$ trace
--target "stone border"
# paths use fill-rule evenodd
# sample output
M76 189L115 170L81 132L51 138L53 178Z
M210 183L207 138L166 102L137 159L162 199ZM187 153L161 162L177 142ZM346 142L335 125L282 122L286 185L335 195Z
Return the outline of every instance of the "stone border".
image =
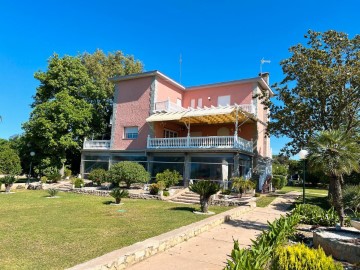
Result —
M106 270L104 269L117 270L124 269L151 256L164 251L191 238L196 236L238 216L251 210L256 205L252 204L251 206L241 206L191 224L187 225L166 233L162 234L114 251L76 266L70 268L67 270Z

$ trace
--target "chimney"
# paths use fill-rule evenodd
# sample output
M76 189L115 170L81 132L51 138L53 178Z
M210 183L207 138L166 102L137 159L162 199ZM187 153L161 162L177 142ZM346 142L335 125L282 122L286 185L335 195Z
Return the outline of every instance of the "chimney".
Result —
M262 72L264 73L259 73L259 76L264 79L267 84L269 85L269 72Z

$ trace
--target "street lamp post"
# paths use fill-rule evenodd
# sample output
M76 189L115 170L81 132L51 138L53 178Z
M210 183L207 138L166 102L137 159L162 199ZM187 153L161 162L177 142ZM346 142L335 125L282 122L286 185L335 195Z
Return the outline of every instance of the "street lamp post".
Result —
M299 156L302 161L303 159L303 204L305 204L305 184L306 170L306 166L305 166L307 155L308 157L308 151L304 149L303 149L299 152Z
M35 155L35 152L33 151L30 152L31 159L29 172L27 184L29 185L30 184L30 180L32 167L32 157L36 156Z

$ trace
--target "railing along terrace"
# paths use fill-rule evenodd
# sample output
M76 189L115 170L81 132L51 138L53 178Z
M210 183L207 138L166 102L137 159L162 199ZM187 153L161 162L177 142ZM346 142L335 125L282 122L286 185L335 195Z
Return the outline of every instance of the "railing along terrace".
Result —
M83 145L83 149L110 149L110 140L85 140Z
M239 137L229 136L210 136L206 137L188 137L166 138L152 138L148 137L147 142L147 149L169 149L192 148L200 148L204 149L209 148L231 148L244 150L249 152L253 152L253 145L252 141L248 141L244 139Z
M185 110L184 108L168 100L165 101L157 102L156 101L154 111L158 111L173 112L181 111Z

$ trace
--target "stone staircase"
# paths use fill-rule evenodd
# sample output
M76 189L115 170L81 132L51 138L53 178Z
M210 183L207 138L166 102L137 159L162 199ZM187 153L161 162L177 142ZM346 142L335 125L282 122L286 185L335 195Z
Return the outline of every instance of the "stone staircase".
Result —
M187 191L183 193L176 197L171 199L170 201L178 203L191 204L199 204L200 202L200 197L199 195L195 193L190 191Z
M64 183L62 184L57 186L56 189L58 189L60 191L67 192L73 189L73 185L70 183Z

